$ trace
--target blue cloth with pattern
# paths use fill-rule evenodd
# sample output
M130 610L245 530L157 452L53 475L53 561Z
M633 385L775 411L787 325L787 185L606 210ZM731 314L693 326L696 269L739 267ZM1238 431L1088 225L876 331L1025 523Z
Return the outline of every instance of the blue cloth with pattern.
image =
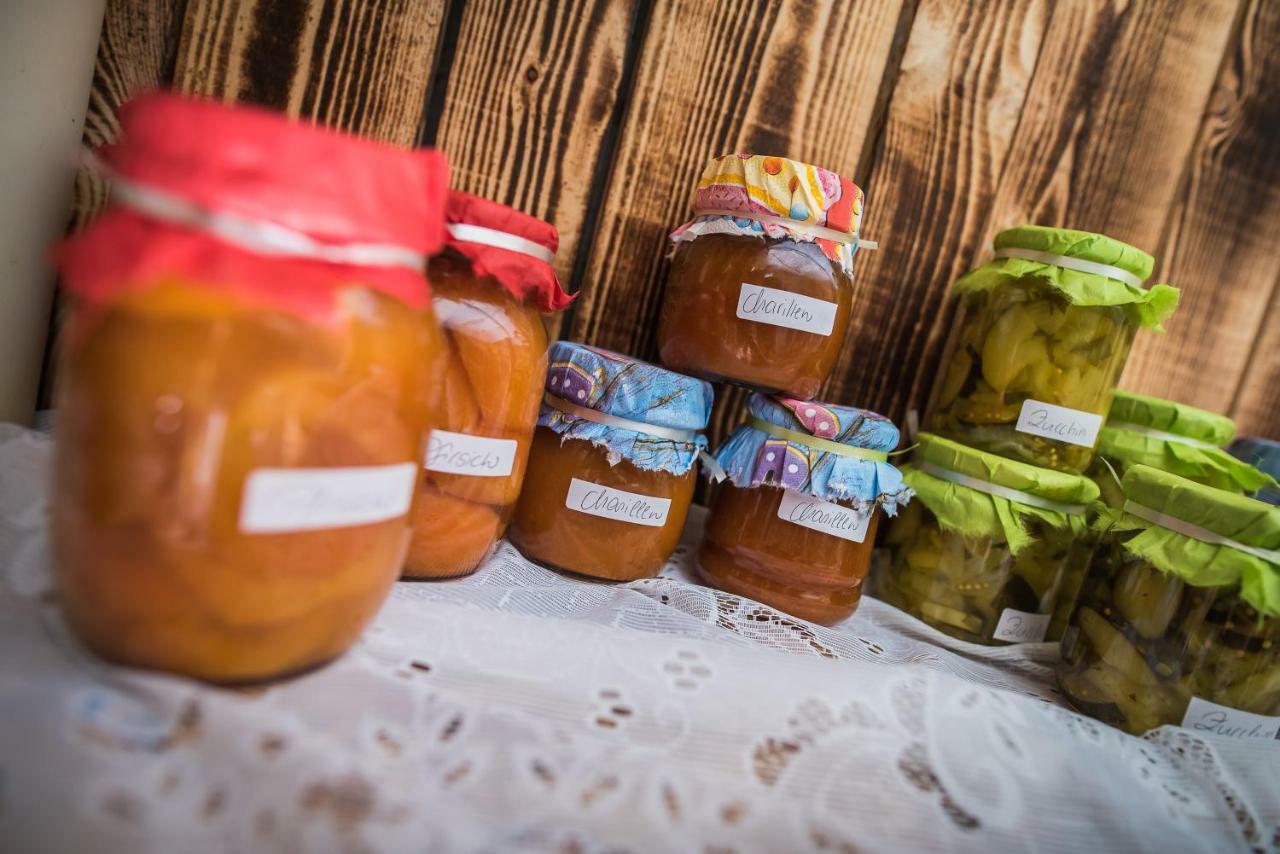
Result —
M550 348L546 391L551 395L592 410L643 424L695 433L689 441L680 441L590 421L542 403L537 424L552 430L563 438L589 441L605 450L612 466L624 460L641 469L683 475L689 471L708 442L701 432L707 426L713 402L713 390L709 383L625 356L574 342L558 341Z
M900 471L890 463L855 458L817 449L798 441L776 437L743 423L715 454L718 462L734 485L743 488L770 485L797 491L827 501L849 501L864 509L877 503L890 515L895 515L899 505L905 505L915 493L905 485ZM894 451L900 440L899 430L889 419L867 410L755 393L746 404L749 414L778 427L846 445L884 452Z
M1235 440L1228 449L1231 455L1280 480L1280 442L1258 438L1241 437ZM1253 496L1275 506L1280 506L1280 490L1265 487Z

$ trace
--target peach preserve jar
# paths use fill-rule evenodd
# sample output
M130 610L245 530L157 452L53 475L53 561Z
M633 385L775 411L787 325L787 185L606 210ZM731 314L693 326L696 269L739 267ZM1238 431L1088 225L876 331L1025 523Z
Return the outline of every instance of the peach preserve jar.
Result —
M756 600L803 619L828 624L850 617L858 606L869 570L876 529L882 514L893 515L913 494L887 456L899 443L899 430L885 417L865 410L756 394L748 400L748 418L719 450L716 459L726 478L717 489L697 563L701 576L713 586Z
M709 419L714 395L710 384L629 357L563 340L552 345L544 402L540 410L524 485L508 538L527 558L551 568L609 580L632 580L656 575L676 547L689 510L695 484L694 465L707 440L701 433Z
M413 534L403 574L405 578L455 577L473 571L490 553L504 531L519 494L546 379L548 343L543 321L545 314L560 310L571 300L561 288L551 264L559 240L554 226L500 204L457 191L450 193L446 213L447 229L446 248L429 263L434 306L448 343L441 412L435 417L412 517Z
M408 516L445 348L423 274L426 256L441 246L447 172L436 153L404 151L290 121L266 112L156 94L121 109L122 141L102 154L113 185L111 208L59 251L72 307L60 341L53 531L55 568L66 618L88 646L112 661L223 682L272 678L320 664L344 651L375 613L400 571L408 536Z
M863 193L853 182L825 169L776 156L730 155L712 160L699 179L694 202L694 218L671 233L675 248L658 331L660 358L666 366L709 379L807 399L815 397L835 364L849 325L853 295L852 267L862 215Z

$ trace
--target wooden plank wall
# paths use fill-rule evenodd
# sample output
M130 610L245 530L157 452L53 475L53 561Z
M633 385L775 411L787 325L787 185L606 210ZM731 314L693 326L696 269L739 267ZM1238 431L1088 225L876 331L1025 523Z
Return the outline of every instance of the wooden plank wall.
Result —
M858 258L853 329L826 397L902 416L926 401L950 318L949 283L984 257L996 230L1025 221L1103 231L1156 253L1158 279L1182 286L1185 302L1163 336L1145 335L1135 348L1123 385L1233 414L1244 432L1280 438L1280 57L1280 0L830 0L109 0L85 141L94 145L113 137L112 112L130 93L160 84L231 101L253 102L399 144L435 145L450 155L456 184L553 221L563 234L557 269L579 297L562 321L565 336L650 357L667 271L665 234L687 215L694 179L709 156L734 151L785 154L849 174L868 191L865 233L882 247ZM77 223L101 207L104 189L86 178L77 185ZM733 424L741 394L731 394L717 410L718 429Z

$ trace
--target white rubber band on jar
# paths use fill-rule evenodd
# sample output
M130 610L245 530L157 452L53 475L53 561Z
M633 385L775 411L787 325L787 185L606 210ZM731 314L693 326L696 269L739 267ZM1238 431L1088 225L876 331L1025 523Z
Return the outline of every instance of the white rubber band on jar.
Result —
M697 431L683 430L644 423L627 419L580 406L548 392L543 396L545 404L564 413L578 418L607 426L639 433L670 441L692 444L698 435Z
M746 212L723 209L694 209L694 217L711 216L724 216L740 219L746 219L769 225L773 225L811 236L849 245L855 245L863 249L873 250L878 248L878 243L874 241L864 240L855 235L812 224L799 222L788 218L752 212Z
M1114 429L1129 432L1137 433L1170 442L1203 449L1216 450L1222 450L1221 447L1212 443L1160 430L1129 422L1117 421L1108 421L1104 426L1109 429Z
M957 472L942 468L923 460L912 461L914 467L936 478L1013 502L1069 515L1082 515L1087 511L1088 505L1059 502L1019 490L1007 487Z
M447 230L456 241L489 246L529 256L549 264L554 260L554 253L548 248L528 239L503 231L465 223L447 223Z
M1178 518L1126 499L1123 511L1160 527L1206 543L1228 547L1259 558L1272 564L1280 565L1280 550L1269 550L1244 544Z
M1009 257L1038 262L1114 279L1134 287L1142 287L1143 280L1134 274L1121 268L1084 259L1016 247L1007 247L996 250L994 254L995 259Z

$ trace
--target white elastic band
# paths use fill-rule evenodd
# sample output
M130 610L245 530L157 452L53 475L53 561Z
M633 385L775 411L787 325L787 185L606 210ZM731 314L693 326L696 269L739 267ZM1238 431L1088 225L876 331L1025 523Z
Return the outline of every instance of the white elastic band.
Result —
M798 222L787 218L759 213L720 209L695 209L694 215L698 217L705 216L725 216L742 219L748 219L768 225L774 225L812 236L850 245L856 245L860 248L872 250L879 248L876 241L861 240L858 236L817 225Z
M526 255L547 263L552 263L555 254L549 249L535 242L522 237L498 230L470 224L460 223L447 225L448 230L456 241L490 246Z
M1116 421L1109 421L1105 423L1106 428L1114 429L1146 435L1166 441L1190 446L1203 449L1222 450L1219 446L1212 443L1159 430L1130 422Z
M1158 526L1209 544L1225 546L1251 555L1276 565L1280 565L1280 550L1268 550L1244 544L1183 520L1131 501L1126 501L1123 507L1123 511Z
M624 429L666 440L685 443L693 443L698 432L664 427L631 420L583 407L547 392L544 396L544 402L549 406L562 412L585 420L620 429Z
M1010 488L939 467L926 461L919 460L911 462L913 466L937 478L991 495L1022 504L1070 515L1081 515L1087 511L1087 505L1058 502L1029 493Z
M1124 269L1083 259L1016 247L1007 247L995 251L994 257L999 258L1010 257L1039 262L1087 273L1098 275L1117 280L1135 287L1141 287L1143 280L1134 274Z
M328 244L317 241L307 234L269 222L244 218L228 213L209 210L181 197L122 178L95 161L93 166L109 178L112 190L112 201L155 219L209 233L226 242L262 255L310 258L332 263L371 267L403 267L422 272L426 262L425 256L416 250L392 244Z

